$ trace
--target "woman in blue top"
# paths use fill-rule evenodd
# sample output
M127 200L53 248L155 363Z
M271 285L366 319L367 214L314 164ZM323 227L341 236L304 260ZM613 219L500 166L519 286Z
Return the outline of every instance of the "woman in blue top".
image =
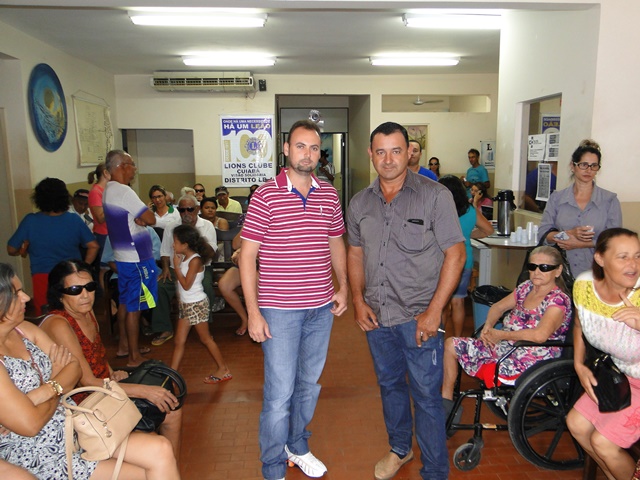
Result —
M469 203L465 187L460 179L452 175L444 175L438 181L449 189L453 196L465 241L466 253L466 261L459 284L450 301L451 309L451 314L448 314L450 308L445 308L445 327L449 322L449 317L453 325L453 336L461 337L465 315L464 299L467 295L467 291L472 273L473 261L471 243L471 238L482 238L492 234L494 230L491 224L482 214L480 210Z

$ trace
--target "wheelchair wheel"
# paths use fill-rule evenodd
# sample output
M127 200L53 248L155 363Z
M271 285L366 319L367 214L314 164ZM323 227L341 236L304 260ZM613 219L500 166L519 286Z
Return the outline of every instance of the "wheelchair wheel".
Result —
M524 458L536 466L553 470L568 470L582 468L584 461L584 454L581 448L571 435L566 426L566 416L583 391L573 365L573 361L569 359L561 359L542 365L529 375L517 388L509 404L508 428L511 439L515 447Z
M462 471L469 471L475 468L479 464L481 457L482 441L478 442L473 440L468 443L463 444L454 452L453 461L456 468Z

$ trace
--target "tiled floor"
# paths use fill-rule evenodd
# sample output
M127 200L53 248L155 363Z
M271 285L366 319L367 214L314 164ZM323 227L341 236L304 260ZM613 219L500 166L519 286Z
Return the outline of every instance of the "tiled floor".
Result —
M185 415L180 463L183 480L261 479L257 433L262 394L262 350L246 336L238 337L233 334L238 321L234 314L218 314L211 330L232 370L233 380L217 385L206 385L201 381L211 370L211 360L192 330L181 370L188 384L189 393L184 407ZM328 466L327 480L356 480L373 478L373 466L389 449L382 418L380 398L364 334L355 324L351 310L335 321L326 368L321 379L322 391L311 429L313 433L310 442L313 451ZM546 471L529 464L513 448L507 432L487 432L481 461L478 468L462 473L451 464L450 479L481 480L500 480L523 479L528 480L581 479L581 471ZM404 466L395 478L407 480L420 479L418 449L414 447L417 459ZM459 432L448 441L449 457L470 437L470 432ZM170 361L172 341L160 347L152 347L151 357ZM113 340L104 334L113 366L121 365L122 361L116 360ZM307 479L298 468L287 470L287 480ZM465 382L466 389L476 385L472 379Z

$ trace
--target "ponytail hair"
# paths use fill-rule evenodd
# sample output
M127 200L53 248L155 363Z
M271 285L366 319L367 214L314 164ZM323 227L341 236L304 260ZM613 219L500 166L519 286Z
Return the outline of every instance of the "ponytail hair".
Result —
M106 163L102 162L97 165L95 170L90 172L89 173L87 179L88 179L88 183L91 184L99 182L100 180L103 176L106 169L105 164Z
M173 234L178 241L186 244L190 249L199 254L205 263L213 258L210 251L208 242L202 237L197 229L190 225L178 225L173 229Z

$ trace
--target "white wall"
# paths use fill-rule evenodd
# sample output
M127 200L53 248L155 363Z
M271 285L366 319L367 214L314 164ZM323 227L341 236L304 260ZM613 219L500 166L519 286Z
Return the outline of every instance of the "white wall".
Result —
M157 92L149 86L149 76L133 75L120 75L115 77L118 113L118 123L121 128L146 129L171 129L175 128L192 129L194 133L194 152L197 175L218 175L222 172L220 162L209 162L211 158L220 159L220 139L219 114L275 114L275 95L307 95L320 93L330 95L370 95L370 124L372 128L385 121L395 121L402 124L430 124L429 155L438 155L447 166L444 171L464 171L468 166L466 151L473 146L478 147L481 140L495 139L496 112L484 113L381 113L381 99L383 94L421 92L428 91L434 94L483 94L490 95L495 105L497 98L497 75L369 76L365 78L356 76L263 76L267 80L268 92L256 92L254 99L237 94L177 93ZM353 155L366 155L366 151L349 153Z
M500 92L498 110L495 183L497 188L519 189L520 169L522 165L516 137L521 117L518 105L524 102L556 94L562 94L561 143L558 173L558 189L563 188L569 183L568 164L571 153L582 139L591 137L591 123L594 98L594 87L598 34L598 8L585 11L563 12L534 12L514 11L506 13L506 22L501 34L500 73Z
M75 117L73 111L72 95L80 90L104 99L111 108L111 118L115 133L118 127L113 76L100 68L74 58L7 25L0 22L0 53L15 58L19 65L20 79L13 76L5 83L6 68L0 69L0 100L7 106L8 129L11 133L10 160L14 174L14 187L18 189L31 188L41 179L48 176L61 178L69 183L85 181L90 168L78 168L78 149L76 141ZM39 144L31 128L27 111L27 85L31 71L38 63L45 63L52 67L61 82L67 104L68 126L66 137L61 147L55 152L47 152ZM120 138L116 133L115 143L120 146Z

